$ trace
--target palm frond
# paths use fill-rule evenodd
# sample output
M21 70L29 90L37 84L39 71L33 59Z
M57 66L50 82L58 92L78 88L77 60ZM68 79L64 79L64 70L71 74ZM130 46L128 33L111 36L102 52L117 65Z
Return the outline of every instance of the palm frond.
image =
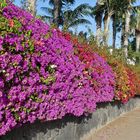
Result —
M85 19L78 19L74 21L68 26L69 28L81 25L86 24L91 24L91 22L89 20Z
M74 11L70 9L62 12L64 13L62 14L71 13Z
M62 1L62 5L70 4L74 4L75 2L75 0L62 0L61 3ZM54 5L54 1L53 0L49 0L49 4L52 5ZM42 0L44 1L46 0Z
M53 14L53 9L48 7L41 7L42 10L52 16Z
M85 15L89 15L91 11L92 7L88 4L84 3L86 4L82 4L77 7L73 10L73 13L76 15L80 15L78 16L82 15L81 16Z
M61 1L65 4L74 4L75 2L75 0L63 0Z
M98 5L94 6L91 10L91 15L92 17L96 15L104 12L105 6L106 5Z
M53 6L54 5L54 1L53 0L49 0L49 5ZM45 1L47 0L43 0Z

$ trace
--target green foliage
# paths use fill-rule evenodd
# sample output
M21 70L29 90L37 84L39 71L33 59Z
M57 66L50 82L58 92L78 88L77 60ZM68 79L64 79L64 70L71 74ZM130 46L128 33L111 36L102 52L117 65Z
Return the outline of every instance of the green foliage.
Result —
M6 7L7 5L6 0L0 0L0 12L2 12L2 8Z
M91 7L87 4L82 4L78 6L77 6L73 11L71 7L69 7L69 3L66 2L63 6L63 7L60 14L62 16L59 18L60 22L59 24L63 26L63 30L66 31L70 28L72 28L76 26L76 27L82 24L82 25L85 24L91 24L91 22L84 17L87 16L90 14ZM49 15L46 15L42 16L43 19L51 23L52 23L54 17L53 16L54 9L49 7L42 7L41 9L47 13Z
M130 59L136 62L137 66L138 65L140 64L140 60L139 62L140 58L140 52L135 52L137 51L133 50L132 46L129 46L128 57Z
M41 79L41 80L44 84L49 85L52 83L54 83L56 79L53 75L48 76L45 80L42 76Z
M5 33L17 33L19 36L21 33L19 30L21 26L21 24L16 18L12 20L9 20L4 17L1 17L0 20L1 25L0 26L1 36L5 35ZM13 23L13 27L10 26L11 22L13 22L12 25Z

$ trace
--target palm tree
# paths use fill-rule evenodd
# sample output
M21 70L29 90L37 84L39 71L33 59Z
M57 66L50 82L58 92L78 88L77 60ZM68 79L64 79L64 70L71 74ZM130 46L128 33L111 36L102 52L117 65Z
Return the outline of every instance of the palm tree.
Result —
M96 31L96 37L98 42L99 38L99 32L101 32L101 30L102 16L104 15L103 19L104 25L104 36L103 34L104 45L107 46L108 44L108 43L109 25L112 18L113 23L112 28L113 26L113 48L115 48L116 36L118 26L120 29L120 24L122 28L123 33L122 31L123 46L127 46L127 47L124 47L125 52L127 53L128 44L128 36L129 28L130 16L130 12L131 2L132 4L135 0L102 0L98 0L96 5L93 9L92 15L93 14L95 15L96 25L97 30ZM123 16L125 12L125 20L124 29L123 26Z
M118 22L122 21L120 19L120 15L123 15L123 13L128 13L127 16L128 19L129 14L129 11L128 8L130 4L129 5L128 0L105 0L105 9L104 24L104 36L105 34L104 41L106 46L108 41L108 40L107 36L108 38L109 24L112 17L113 26L112 24L113 30L113 48L115 48L116 36L118 26L120 23ZM125 11L128 11L128 12L127 12ZM127 22L129 22L128 20Z
M63 6L66 4L72 4L76 1L74 0L49 0L49 2L53 7L53 21L57 28L58 26L59 28L61 16ZM42 0L44 1L46 0Z
M113 30L114 29L113 31L115 31L113 35L114 35L114 40L116 37L115 38L116 34L116 33L115 29L116 31L115 25L116 27L116 15L118 14L116 14L121 8L122 7L121 2L123 0L98 0L96 6L93 8L92 13L94 16L95 14L96 25L97 31L96 29L96 34L97 42L99 37L100 39L99 34L100 31L101 33L101 29L102 17L103 17L104 27L104 36L103 34L104 44L106 46L108 46L108 39L109 29L109 25L112 17L114 25L114 26ZM103 16L104 15L104 18Z
M53 12L54 22L57 27L59 26L59 20L61 12L62 5L62 1L60 0L52 0L54 7L53 11L55 12Z
M83 16L87 16L91 13L90 12L91 7L87 4L82 4L78 6L73 10L69 9L63 12L63 30L68 30L68 29L76 26L76 27L80 25L81 24L90 24L92 23L88 20L84 18L86 17Z
M101 30L102 26L102 19L104 11L104 4L102 4L100 0L97 0L96 4L97 5L90 10L92 10L91 13L91 17L94 18L95 16L96 26L96 41L99 47L100 43L101 37L102 28Z
M120 23L122 22L119 20L123 20L119 18L121 17L120 16L121 12L115 12L112 16L112 32L113 30L112 38L112 42L113 40L112 45L113 49L117 48L116 47L116 40L117 32L120 32L123 26L122 27Z
M128 40L130 28L130 9L128 9L125 14L125 24L124 37L124 45L123 43L124 50L124 54L127 59L128 55Z
M111 18L113 15L115 11L114 12L114 7L113 6L115 5L112 5L116 2L112 0L105 0L105 4L104 2L105 6L104 20L103 18L104 24L104 45L107 46L108 46L108 38L109 30L109 26L111 19Z
M131 19L130 21L131 15L131 13L133 9L132 4L137 0L126 0L125 3L125 8L123 9L126 9L125 14L125 20L124 31L123 35L124 34L123 38L124 40L123 46L125 58L126 57L127 59L128 55L128 48L129 42L128 41L130 29L130 23Z
M136 58L135 56L136 60L136 64L139 64L140 60L140 6L135 6L134 9L134 11L132 15L131 22L131 26L133 30L134 28L135 34L135 51L137 52L135 54Z
M81 24L91 24L91 22L84 18L86 17L83 16L86 16L90 14L90 9L91 7L87 4L82 4L76 7L75 9L71 10L71 8L66 4L62 7L66 10L61 10L59 21L59 25L62 25L62 29L66 31L73 27L77 27L78 26ZM51 8L46 7L42 7L42 11L43 10L49 14L49 15L46 16L46 15L42 17L44 18L50 22L51 21L54 19L53 14L53 9ZM60 18L61 20L61 21L60 23Z
M116 36L117 32L119 32L124 29L124 20L123 16L122 16L125 11L125 1L123 0L120 0L116 1L116 2L113 6L114 12L112 16L112 26L113 30L112 28L113 34L112 33L113 37L112 35L113 40L112 45L115 50L116 46ZM122 39L123 41L123 38Z

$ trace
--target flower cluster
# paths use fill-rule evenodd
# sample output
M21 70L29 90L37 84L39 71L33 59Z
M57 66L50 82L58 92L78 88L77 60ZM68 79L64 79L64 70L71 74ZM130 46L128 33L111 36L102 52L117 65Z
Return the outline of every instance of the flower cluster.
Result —
M107 63L104 59L97 54L93 52L92 48L86 44L80 45L80 42L79 44L77 39L73 40L74 45L75 49L75 54L79 56L80 60L84 63L85 63L85 67L84 74L89 80L90 82L90 86L92 87L96 94L96 100L97 102L101 102L112 101L114 97L114 93L115 81L114 75L112 69ZM64 35L67 39L68 34Z
M129 99L135 96L135 94L139 94L140 90L140 85L139 66L136 71L136 67L132 68L124 63L123 61L116 57L115 57L109 53L108 52L106 48L96 47L97 46L93 43L88 43L84 41L80 38L73 37L68 34L70 33L63 33L65 38L74 43L75 49L75 54L79 55L80 60L86 64L86 69L85 71L86 75L90 81L91 86L92 86L96 93L96 100L97 102L110 101L114 96L114 100L118 100L122 102L123 103L127 103ZM100 54L103 57L99 57L96 53ZM107 65L109 64L110 66Z
M115 98L116 100L120 100L123 103L125 103L131 98L135 95L136 91L136 87L134 83L136 82L134 82L135 80L135 76L131 70L125 66L121 62L117 61L116 62L115 60L111 62L110 60L110 65L112 65L112 67L115 73L115 79L116 83L115 88Z
M27 122L33 123L37 119L42 121L59 119L68 114L72 114L76 116L80 116L94 111L96 107L95 92L90 86L88 78L84 76L83 72L86 66L79 60L78 56L74 55L73 45L68 41L64 38L61 32L55 29L50 29L48 25L39 20L34 18L28 13L10 3L8 3L2 10L0 14L0 26L1 30L0 41L0 135L5 135L5 133L16 127L21 125Z
M114 99L117 100L121 101L123 103L127 103L130 98L135 97L133 96L137 93L139 93L140 86L139 85L140 78L138 76L139 71L137 72L136 73L133 67L133 69L129 66L125 64L122 60L114 55L109 54L106 48L100 48L94 47L94 51L99 53L101 56L105 58L105 59L112 68L113 71L115 76L115 94Z
M136 94L139 95L140 93L140 66L131 66L131 73L133 70L133 74L132 78L134 79L133 82L136 86Z

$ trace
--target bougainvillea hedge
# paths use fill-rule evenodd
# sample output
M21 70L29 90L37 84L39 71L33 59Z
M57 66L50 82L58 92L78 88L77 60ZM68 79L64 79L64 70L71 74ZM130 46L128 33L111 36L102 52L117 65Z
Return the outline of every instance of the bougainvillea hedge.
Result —
M15 6L11 3L4 1L0 4L0 32L1 30L0 39L0 135L5 135L9 131L27 122L33 123L36 120L46 121L51 120L59 119L68 114L72 114L76 116L80 116L94 111L96 107L96 102L110 101L113 99L114 85L114 77L111 69L103 59L96 54L93 54L94 60L90 62L93 67L91 69L95 68L94 72L90 72L90 68L88 71L91 75L87 76L86 74L87 70L87 63L82 62L87 59L85 58L79 59L79 56L75 55L74 44L66 39L60 31L55 29L50 29L49 26L38 19L36 19L27 12ZM103 68L103 73L99 70Z
M115 85L115 81L114 74L112 69L107 63L104 59L97 54L93 52L92 48L85 44L81 45L80 44L77 39L76 41L76 39L72 41L74 45L75 53L78 57L79 55L80 60L86 64L85 70L84 73L86 77L90 80L90 85L96 92L96 98L97 102L109 101L113 101L112 100L114 96Z
M91 50L101 55L107 62L112 68L113 71L115 76L115 92L114 100L118 100L122 102L123 103L127 103L129 99L135 96L135 94L139 94L140 90L140 71L139 67L128 65L130 64L126 64L126 62L124 62L120 56L118 58L118 53L117 55L114 51L113 54L111 54L108 51L106 47L101 47L101 48L96 46L93 41L93 45L92 43L87 45L87 46L91 46L89 47L93 49Z
M136 94L135 76L135 74L127 67L123 65L124 64L119 61L115 61L115 59L112 59L112 61L109 61L110 65L111 65L113 70L114 70L115 76L115 82L116 80L115 89L115 98L116 100L120 100L121 102L125 103Z
M139 69L138 67L136 72L136 66L132 68L124 63L124 62L108 52L106 47L97 47L93 41L93 43L91 42L87 44L87 42L80 37L71 36L69 33L63 33L65 38L74 43L75 52L79 57L86 65L86 76L90 78L90 83L92 83L93 87L93 89L95 89L97 94L100 93L100 97L98 101L99 102L103 100L108 101L112 94L111 93L112 86L116 88L115 89L113 93L114 95L114 100L117 100L122 102L123 103L127 103L130 98L134 97L137 92L137 95L140 91L140 84ZM95 57L96 53L100 54L103 57L99 59L98 58L97 56L95 60ZM110 78L112 73L110 73L111 71L111 67L113 72L112 78L114 76L115 76L114 80ZM93 74L96 73L96 76L95 74L93 79L93 77L91 78L92 73ZM107 91L107 92L102 92L101 94L101 89L103 89L103 91ZM94 63L94 61L98 61L98 64ZM109 65L110 66L106 65L103 64L108 63ZM98 88L96 91L96 84ZM95 78L97 82L94 81ZM101 66L99 65L102 64ZM104 68L107 67L109 68ZM107 90L106 89L108 86Z
M135 79L134 82L136 85L136 94L139 95L140 95L140 65L136 66L133 66L129 67L131 68L131 72L132 70L135 76L133 78Z

